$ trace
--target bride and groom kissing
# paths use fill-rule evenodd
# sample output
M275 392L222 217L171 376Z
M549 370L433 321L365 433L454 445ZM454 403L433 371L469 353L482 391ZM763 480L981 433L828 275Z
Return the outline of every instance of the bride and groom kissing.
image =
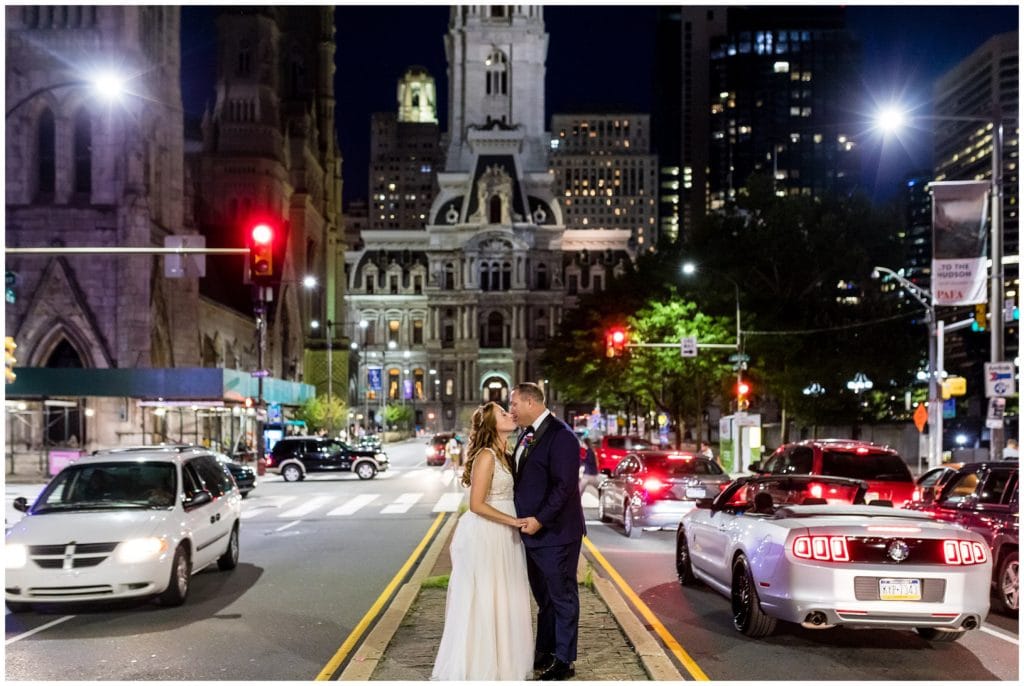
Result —
M519 383L512 390L508 412L493 401L480 407L473 413L462 484L469 487L469 510L460 518L450 545L452 568L448 588L444 630L431 679L450 681L473 680L525 680L536 673L539 680L565 680L575 674L579 613L579 598L576 572L585 525L578 487L579 443L572 429L546 409L543 391L534 383ZM532 637L530 591L538 606L536 639ZM508 438L520 427L512 454L507 452Z

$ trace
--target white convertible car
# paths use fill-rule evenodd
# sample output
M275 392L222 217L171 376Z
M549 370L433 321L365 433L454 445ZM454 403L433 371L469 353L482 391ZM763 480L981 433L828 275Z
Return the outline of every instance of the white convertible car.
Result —
M864 482L839 477L779 475L740 478L713 499L699 499L697 507L682 517L676 536L676 566L680 584L687 585L698 579L731 599L734 628L753 638L770 635L779 619L809 628L909 628L931 641L956 641L968 630L979 628L988 612L992 561L988 547L980 534L936 521L924 513L886 507L884 500L862 505L867 486Z

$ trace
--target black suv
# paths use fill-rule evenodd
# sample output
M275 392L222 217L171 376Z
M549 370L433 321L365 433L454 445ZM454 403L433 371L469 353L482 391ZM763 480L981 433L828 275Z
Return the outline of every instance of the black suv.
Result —
M281 474L285 481L294 482L305 478L307 472L323 472L354 471L360 479L373 479L378 472L388 470L389 460L384 450L365 449L350 446L338 440L326 437L304 436L285 437L276 443L267 458L267 468L273 472Z

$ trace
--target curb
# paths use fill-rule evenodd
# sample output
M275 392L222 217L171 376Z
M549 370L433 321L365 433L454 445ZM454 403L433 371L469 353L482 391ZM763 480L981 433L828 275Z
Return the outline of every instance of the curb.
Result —
M362 642L337 680L342 681L369 681L391 641L419 593L422 582L433 568L448 541L458 519L457 513L452 514L440 530L408 581L398 591L382 616L369 634Z

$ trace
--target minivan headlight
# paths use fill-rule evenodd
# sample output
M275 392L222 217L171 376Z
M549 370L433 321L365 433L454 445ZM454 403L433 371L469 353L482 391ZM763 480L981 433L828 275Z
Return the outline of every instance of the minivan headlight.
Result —
M134 563L146 561L155 558L167 550L168 546L164 539L152 537L130 539L120 544L117 551L117 557L120 562L127 563Z
M24 567L27 563L27 548L24 544L8 543L5 546L5 569L19 569Z

